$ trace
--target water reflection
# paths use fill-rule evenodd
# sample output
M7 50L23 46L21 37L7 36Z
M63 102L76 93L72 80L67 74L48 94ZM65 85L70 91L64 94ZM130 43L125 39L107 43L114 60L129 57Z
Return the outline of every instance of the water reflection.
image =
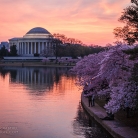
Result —
M5 138L17 138L21 137L26 138L83 138L97 137L101 136L104 138L105 134L99 126L96 123L93 119L89 118L83 109L79 103L80 99L81 90L75 85L75 76L70 75L67 68L55 68L23 67L25 68L19 67L4 67L0 69L0 85L1 89L0 94L0 128L5 127L16 127L19 133L11 134L5 134L6 130L2 130L2 133L0 133L0 137Z
M101 128L99 124L94 120L95 119L89 116L91 115L88 115L88 114L83 108L81 104L82 103L79 103L77 111L77 115L75 119L74 120L73 125L74 131L74 135L82 136L82 135L86 138L111 138L113 137L106 133L105 130L102 129L104 128Z
M4 79L5 77L8 73L8 70L6 70L2 67L0 67L0 77L1 75Z
M10 75L10 83L15 83L23 84L27 87L33 91L31 92L38 94L36 95L40 95L37 93L41 93L41 94L46 91L50 91L53 87L54 83L58 84L60 80L62 75L69 76L69 72L68 74L69 68L50 68L30 67L23 67L25 68L19 67L1 67L0 69L0 73L3 78L5 78L5 75L9 73Z

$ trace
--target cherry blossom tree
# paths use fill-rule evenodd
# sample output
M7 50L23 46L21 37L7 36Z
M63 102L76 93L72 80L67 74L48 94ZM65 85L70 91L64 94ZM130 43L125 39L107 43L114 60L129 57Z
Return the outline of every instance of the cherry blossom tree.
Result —
M104 107L109 111L113 113L117 112L119 109L124 108L126 103L129 103L130 108L135 108L137 103L137 93L138 89L137 84L132 77L134 66L138 63L138 59L136 58L132 60L130 57L131 55L126 52L127 51L131 49L134 49L135 47L124 45L121 46L119 45L112 47L109 50L101 52L97 54L93 54L86 57L85 57L77 63L75 67L71 70L72 72L77 74L78 76L78 81L77 81L79 86L83 86L83 89L88 91L89 93L85 96L88 96L94 94L98 96L108 96L111 98L108 102Z

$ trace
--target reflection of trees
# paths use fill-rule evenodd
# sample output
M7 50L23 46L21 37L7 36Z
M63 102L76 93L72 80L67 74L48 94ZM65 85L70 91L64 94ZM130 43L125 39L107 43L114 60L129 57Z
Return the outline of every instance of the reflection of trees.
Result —
M61 78L61 76L66 74L67 76L68 70L67 68L62 69L64 68L55 68L54 75L54 80L56 84L58 84Z
M4 79L5 77L9 72L6 70L5 71L3 67L0 67L0 74Z
M55 82L57 85L60 79L60 73L59 75L60 72L58 68L56 68L55 73Z
M77 115L74 120L73 123L74 134L76 135L83 136L86 138L111 138L111 136L110 135L105 133L103 130L94 119L95 118L90 117L84 110L81 105L81 103L79 103Z
M13 83L14 82L16 81L17 74L17 70L12 70L8 72L10 72L10 76Z
M11 81L13 81L13 83L16 79L17 75L17 70L16 69L14 70L6 69L3 67L1 67L0 70L0 74L4 79L5 77L8 73L10 73Z
M69 68L58 68L50 67L46 68L42 67L23 67L25 68L19 67L2 67L4 68L0 69L1 76L7 75L5 74L8 73L10 74L10 83L18 83L23 84L25 85L27 89L29 89L32 94L39 95L43 95L47 90L47 92L53 89L54 83L59 84L60 81L62 76L70 76L68 72Z

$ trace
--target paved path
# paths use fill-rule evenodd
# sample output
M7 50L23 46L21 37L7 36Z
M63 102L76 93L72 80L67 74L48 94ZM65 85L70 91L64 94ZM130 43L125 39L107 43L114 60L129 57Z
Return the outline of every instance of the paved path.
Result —
M116 119L112 121L103 120L99 119L102 118L106 116L107 116L107 115L104 109L98 105L96 103L94 107L88 107L88 100L87 98L83 96L83 93L81 96L81 100L82 104L84 107L93 118L94 116L94 119L104 127L114 138L138 138L138 132L137 132L133 130L129 127L126 127L126 126L122 124L118 121Z

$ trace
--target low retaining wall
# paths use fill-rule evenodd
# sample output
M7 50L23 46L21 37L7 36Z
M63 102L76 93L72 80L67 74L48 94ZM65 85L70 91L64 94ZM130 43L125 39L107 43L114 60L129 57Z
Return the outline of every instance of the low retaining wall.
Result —
M118 121L116 119L111 121L102 120L99 118L102 118L106 116L107 116L107 115L104 109L98 105L96 103L94 107L89 107L88 104L88 99L82 95L84 94L82 92L81 98L81 102L83 106L90 115L104 128L115 138L138 138L138 132L135 131L128 127L127 127L123 124L122 124Z

